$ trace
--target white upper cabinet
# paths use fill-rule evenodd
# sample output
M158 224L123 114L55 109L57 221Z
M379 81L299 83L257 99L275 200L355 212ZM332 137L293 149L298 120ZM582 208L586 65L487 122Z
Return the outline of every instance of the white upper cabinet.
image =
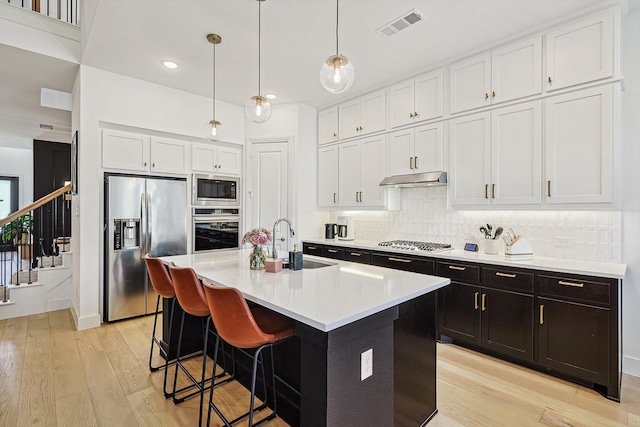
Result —
M613 169L613 87L608 85L547 98L545 108L546 119L545 150L546 181L545 198L546 203L612 203Z
M443 95L443 70L438 70L392 86L389 90L389 99L390 109L389 113L390 127L395 128L406 125L438 118L443 116L444 112Z
M456 63L449 67L449 112L453 114L493 104L512 100L541 93L542 65L542 47L541 36L515 43L492 52Z
M601 14L551 32L546 35L546 77L547 91L550 91L596 80L607 78L613 75L614 52L613 45L613 11L607 11Z
M385 130L385 90L380 90L342 104L338 106L339 117L338 121L339 125L339 139L346 139L358 136L362 136Z
M541 202L541 105L540 100L528 103L516 105L451 120L450 125L451 167L450 188L452 205L521 204L537 204Z
M318 112L318 144L320 145L338 141L338 107L332 107Z
M152 137L145 135L104 129L102 137L102 164L104 168L138 172L188 174L188 144L181 141Z
M443 146L443 139L442 122L427 124L394 132L387 135L387 175L398 175L442 170Z
M194 172L203 172L233 175L239 175L241 172L242 149L206 144L193 143L191 153L191 167Z
M318 208L337 208L339 203L338 196L338 145L333 145L328 147L323 147L318 149Z
M149 171L150 151L150 136L111 130L105 129L102 132L102 167L110 169L115 169L144 172Z

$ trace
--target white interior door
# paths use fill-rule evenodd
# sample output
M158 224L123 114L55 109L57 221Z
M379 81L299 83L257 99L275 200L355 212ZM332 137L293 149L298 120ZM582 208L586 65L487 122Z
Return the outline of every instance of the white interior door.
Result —
M262 227L272 230L274 224L277 219L285 217L290 219L289 203L289 161L288 142L254 142L251 147L252 175L252 189L249 195L251 197L252 215L251 227ZM280 257L288 256L287 252L289 248L289 234L286 222L281 222L274 237Z

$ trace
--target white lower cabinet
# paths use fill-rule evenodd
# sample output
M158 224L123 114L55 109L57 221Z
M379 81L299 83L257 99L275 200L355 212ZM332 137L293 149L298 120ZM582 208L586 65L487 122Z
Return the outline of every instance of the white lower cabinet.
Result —
M450 121L450 170L451 205L526 204L539 204L541 200L541 105L540 100L456 119Z
M394 132L387 136L387 175L399 175L443 170L443 126L441 122L429 124Z
M338 196L340 208L370 208L399 209L400 194L398 189L384 189L378 185L385 176L385 135L372 137L341 144L338 146L339 184Z
M545 111L546 132L545 137L545 169L546 173L545 198L546 203L611 203L613 198L613 85L607 85L551 97L546 100Z
M338 192L338 145L331 146L318 149L318 207L331 209L339 207Z

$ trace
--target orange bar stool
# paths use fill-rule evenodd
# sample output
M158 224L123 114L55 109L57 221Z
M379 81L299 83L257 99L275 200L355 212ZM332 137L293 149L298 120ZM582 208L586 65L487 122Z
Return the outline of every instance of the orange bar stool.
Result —
M168 271L162 261L157 258L152 257L148 252L144 258L151 284L158 295L156 304L149 360L149 369L153 372L158 370L164 366L164 374L163 391L166 398L170 397L172 393L167 392L167 374L168 366L176 362L169 363L169 347L171 340L171 332L173 323L175 302L176 296L173 284ZM171 310L169 324L169 335L167 339L166 349L156 336L156 331L159 308L161 298L171 299ZM161 355L165 360L164 365L152 366L152 360L154 345L157 345Z
M171 266L170 271L177 299L183 311L180 327L173 387L175 391L172 400L177 404L200 393L199 427L202 425L202 411L204 399L204 391L209 388L213 388L210 384L206 386L208 382L213 383L215 379L227 375L226 362L224 372L215 376L216 364L214 364L212 377L206 378L207 345L209 334L216 338L216 352L219 338L215 330L208 327L210 315L204 292L203 287L193 269ZM205 330L201 379L197 380L182 363L184 360L181 356L181 348L184 325L185 313L201 318L203 322L203 330ZM180 367L193 384L176 391L178 371ZM176 398L176 394L193 387L197 388L197 391L182 397ZM215 386L232 380L234 376L230 373L230 376L213 385ZM205 328L205 318L206 320L206 331Z
M292 337L295 332L295 322L291 319L263 307L250 308L241 293L236 288L216 287L204 280L204 290L213 323L220 338L229 344L241 349L254 349L250 404L248 412L231 421L226 418L213 402L213 389L210 390L207 425L209 425L212 409L219 416L226 426L230 427L234 423L248 416L250 427L254 426L253 421L254 410L258 411L267 407L267 381L265 377L262 350L269 348L271 352L271 368L272 378L271 384L273 395L273 410L271 414L256 424L275 418L277 409L276 404L275 377L273 358L273 346ZM258 363L260 363L264 385L265 399L262 405L254 409L255 391ZM216 341L216 349L214 353L214 372L217 362L217 351L218 341Z

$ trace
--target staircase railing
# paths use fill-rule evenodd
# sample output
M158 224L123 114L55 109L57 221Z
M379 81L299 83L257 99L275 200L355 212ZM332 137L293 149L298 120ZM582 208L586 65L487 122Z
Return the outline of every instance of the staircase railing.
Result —
M78 0L1 0L7 3L45 15L73 25L78 25Z
M45 259L51 258L48 266L55 267L55 257L68 250L71 236L70 211L71 184L67 184L23 208L0 220L0 285L3 289L2 296L2 303L8 302L8 285L18 286L25 282L31 284L33 279L32 269L45 267Z

